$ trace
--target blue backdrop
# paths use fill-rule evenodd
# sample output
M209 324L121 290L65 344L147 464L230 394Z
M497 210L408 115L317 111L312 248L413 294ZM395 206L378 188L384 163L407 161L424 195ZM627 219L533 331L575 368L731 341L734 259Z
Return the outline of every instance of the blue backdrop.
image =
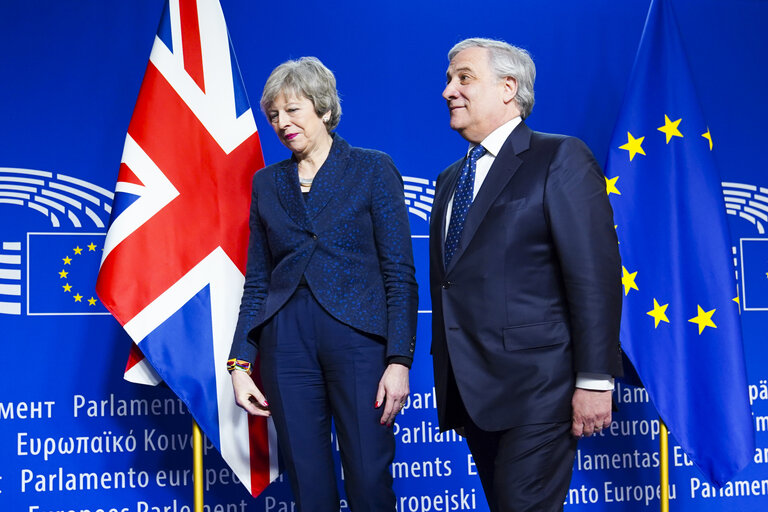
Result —
M79 309L57 302L60 284L48 258L65 258L66 248L57 246L57 234L71 233L100 249L105 230L93 217L76 226L70 219L57 227L37 211L14 203L23 186L75 191L98 196L113 189L127 129L163 5L163 0L57 2L41 0L0 4L0 286L0 511L181 512L191 509L190 416L169 391L124 383L122 376L130 340L101 308ZM537 65L536 105L527 123L536 130L573 134L583 139L603 163L648 8L648 0L531 1L351 2L308 1L291 4L221 0L252 104L256 105L269 70L288 58L315 54L336 73L344 111L338 131L352 144L389 152L415 194L464 151L467 144L450 129L442 93L448 49L460 39L476 35L503 39L529 49ZM738 197L751 184L755 201L768 202L768 176L764 171L768 77L763 61L767 50L768 3L752 0L675 0L674 4L697 90L714 138L726 198ZM397 423L398 452L394 471L399 510L487 510L465 443L451 435L438 435L432 392L426 242L427 223L416 206L411 221L421 290L420 321L410 404ZM754 463L737 476L738 483L716 492L672 441L670 458L673 510L763 511L768 503L768 349L764 345L768 303L768 222L731 215L729 219L739 276L745 275L742 321L758 447ZM607 432L581 443L566 510L641 510L658 507L658 421L643 391L620 384L615 395L621 409ZM288 484L279 480L255 501L242 489L212 449L206 453L206 501L212 511L290 511ZM86 251L72 260L84 301L94 295L91 281L97 265ZM265 159L269 163L288 156L262 116L256 113Z

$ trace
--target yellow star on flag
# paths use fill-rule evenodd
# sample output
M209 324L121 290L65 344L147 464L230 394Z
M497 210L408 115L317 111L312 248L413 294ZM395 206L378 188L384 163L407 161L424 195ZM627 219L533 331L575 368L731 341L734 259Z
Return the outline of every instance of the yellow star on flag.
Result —
M704 311L700 305L696 307L699 309L697 316L692 318L687 321L694 323L698 325L699 333L700 335L706 327L718 328L717 327L711 318L716 309L713 309L707 312Z
M82 248L81 248L78 246L73 249L73 250L76 255L78 255L82 253Z
M74 296L75 302L82 302L82 295L79 294L79 293Z
M67 265L71 264L71 260L72 261L70 257L67 256L63 258L63 261L66 266Z
M68 274L69 273L64 270L63 270L59 272L60 278L67 278Z
M653 299L654 305L652 310L647 312L647 315L651 316L655 321L655 328L657 328L660 322L663 321L669 323L669 321L666 315L666 310L669 304L659 305L656 299Z
M627 132L628 137L628 141L625 145L619 146L619 149L623 149L629 152L630 163L638 152L643 155L646 155L641 145L645 137L640 137L635 139L630 132Z
M98 301L94 298L92 297L88 299L88 302L90 306L94 306L96 303Z
M68 283L64 285L63 288L65 292L70 292L72 287Z
M675 121L671 121L667 115L665 115L665 125L657 129L666 134L666 143L668 144L673 136L683 137L682 133L679 131L678 127L681 121L681 118Z
M621 281L625 291L625 296L628 295L630 289L639 290L635 282L637 272L630 273L623 265L622 267L622 276Z
M708 128L706 132L701 135L703 137L709 141L709 148L711 152L713 148L713 141L709 128Z
M95 251L97 246L94 244L92 243L87 246L90 252L91 251Z
M612 193L619 195L622 193L616 188L616 183L620 176L615 176L617 177L611 178L605 177L606 185L606 191L609 196Z

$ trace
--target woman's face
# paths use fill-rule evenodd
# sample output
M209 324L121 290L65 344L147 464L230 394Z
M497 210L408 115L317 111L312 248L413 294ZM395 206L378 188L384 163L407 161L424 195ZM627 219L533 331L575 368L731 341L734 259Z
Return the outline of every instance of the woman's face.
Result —
M282 143L297 156L307 155L323 141L327 140L328 132L321 118L317 115L313 104L308 98L301 96L291 96L287 97L282 93L277 96L267 112L268 120Z

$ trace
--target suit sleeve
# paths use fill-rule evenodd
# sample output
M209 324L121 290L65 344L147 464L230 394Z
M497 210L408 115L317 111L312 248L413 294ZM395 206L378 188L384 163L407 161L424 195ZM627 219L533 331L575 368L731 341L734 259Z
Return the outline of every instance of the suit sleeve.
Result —
M612 209L607 197L604 176L590 151L583 142L575 138L565 138L559 145L551 162L545 192L545 208L561 268L567 302L574 353L574 371L620 376L622 372L619 342L619 329L622 299L620 275L621 266Z
M404 201L403 184L402 179L389 156L383 155L379 163L380 168L375 170L371 196L373 231L386 295L387 319L387 357L390 362L397 362L410 366L415 348L418 297L408 215Z
M257 184L254 177L254 183L252 189L249 226L250 230L245 281L238 319L229 358L235 358L251 362L255 360L257 353L257 346L248 339L249 332L263 305L266 298L271 270L271 258L263 225L258 210L258 203Z

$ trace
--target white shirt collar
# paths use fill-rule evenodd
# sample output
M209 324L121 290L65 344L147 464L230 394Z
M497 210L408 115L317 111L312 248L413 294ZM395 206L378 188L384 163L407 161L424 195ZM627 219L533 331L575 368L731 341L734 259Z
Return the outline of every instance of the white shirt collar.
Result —
M488 135L480 144L495 158L497 156L503 145L511 133L522 121L521 117L517 116L497 128ZM475 145L476 144L470 144L467 155Z

